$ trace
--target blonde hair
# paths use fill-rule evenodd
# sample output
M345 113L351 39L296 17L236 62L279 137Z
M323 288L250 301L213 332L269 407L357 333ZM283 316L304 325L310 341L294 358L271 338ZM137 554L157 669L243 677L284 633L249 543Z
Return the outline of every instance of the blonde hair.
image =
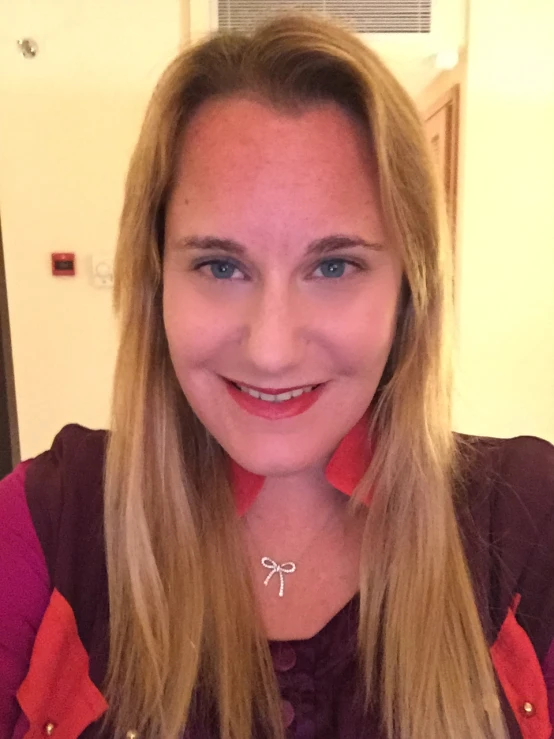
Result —
M106 691L117 736L134 727L142 737L178 738L192 713L214 720L221 739L283 738L279 692L240 542L226 455L193 413L177 382L168 353L161 312L164 211L171 190L181 133L198 107L214 96L253 94L272 105L290 112L331 100L363 122L377 162L384 214L400 248L404 266L404 299L389 361L372 405L370 433L375 445L375 456L352 501L354 508L370 485L374 491L363 540L358 658L366 705L377 703L387 739L499 739L505 736L488 649L481 626L455 515L457 453L450 424L451 259L442 202L420 119L410 99L376 55L347 30L319 18L295 15L275 19L249 35L219 34L181 53L165 72L151 100L129 170L116 259L115 304L121 318L121 338L114 383L113 412L105 478L105 526L110 605L110 656Z

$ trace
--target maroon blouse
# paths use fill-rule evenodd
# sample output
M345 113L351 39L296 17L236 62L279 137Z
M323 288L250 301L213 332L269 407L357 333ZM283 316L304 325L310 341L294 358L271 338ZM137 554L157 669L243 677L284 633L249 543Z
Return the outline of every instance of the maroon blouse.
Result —
M93 470L102 434L77 427L68 427L58 436L52 450L33 462L24 463L0 483L0 738L42 737L49 721L60 739L101 736L93 722L104 709L96 675L101 673L96 624L85 624L82 614L91 612L91 602L59 580L52 563L61 563L59 546L54 553L45 537L43 522L37 516L36 481L44 480L46 494L38 505L52 513L51 502L62 495L64 511L69 505L70 486L63 484L62 466L67 463L67 451L78 438L80 455L71 455L72 463L85 471L74 489L81 492L90 476L86 467L94 456ZM512 570L515 576L509 586L498 579L489 561L490 545L480 553L467 533L468 558L476 588L476 595L497 673L511 739L548 739L552 734L547 710L554 719L554 478L554 448L541 440L522 437L512 440L483 440L483 458L495 474L474 470L470 487L473 498L460 514L462 532L466 532L466 521L480 522L479 540L488 530L493 548L501 553L502 567ZM290 739L380 739L377 717L362 716L355 662L359 598L355 597L316 635L308 640L269 643L281 692L284 722ZM63 666L73 665L67 679L76 693L69 713L67 695L60 698ZM214 739L210 726L193 723L186 732L189 739ZM90 522L75 521L74 557L85 544L79 526L90 528ZM90 499L89 491L73 506L88 518L81 506ZM43 674L53 663L62 665L47 680ZM529 543L530 531L535 531L539 539ZM507 497L515 485L513 503ZM526 546L524 559L516 553ZM498 606L505 600L507 610ZM507 597L498 595L505 588Z

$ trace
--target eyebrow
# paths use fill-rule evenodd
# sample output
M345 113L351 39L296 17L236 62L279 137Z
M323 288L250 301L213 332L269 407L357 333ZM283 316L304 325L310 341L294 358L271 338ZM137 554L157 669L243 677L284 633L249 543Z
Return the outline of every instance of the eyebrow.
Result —
M373 251L380 251L384 250L384 245L377 242L372 242L355 235L335 234L311 241L308 245L306 251L306 256L320 256L343 249L351 248L357 246L362 246ZM189 250L209 251L218 250L234 256L244 258L248 256L248 250L241 244L229 238L223 238L207 235L209 236L188 236L178 240L174 243L174 247L180 250Z

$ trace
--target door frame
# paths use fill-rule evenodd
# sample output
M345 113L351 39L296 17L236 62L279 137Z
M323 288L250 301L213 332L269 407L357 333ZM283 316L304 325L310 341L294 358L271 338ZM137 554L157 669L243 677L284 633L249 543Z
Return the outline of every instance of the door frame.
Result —
M0 446L7 447L12 469L20 462L20 448L14 375L7 291L1 224L0 221Z
M430 105L424 113L424 121L429 141L435 141L440 154L439 175L444 185L445 197L451 231L452 244L455 249L458 204L457 200L460 112L460 84L456 83Z

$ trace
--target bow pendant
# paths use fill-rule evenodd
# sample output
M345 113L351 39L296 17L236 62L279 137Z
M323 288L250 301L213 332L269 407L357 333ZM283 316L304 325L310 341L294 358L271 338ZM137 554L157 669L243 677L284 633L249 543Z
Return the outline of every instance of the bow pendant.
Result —
M290 574L295 572L297 566L292 562L287 562L280 565L268 557L263 557L261 560L261 564L266 568L272 570L265 579L264 582L264 586L267 586L274 574L279 574L280 582L279 597L283 597L284 593L284 574Z

